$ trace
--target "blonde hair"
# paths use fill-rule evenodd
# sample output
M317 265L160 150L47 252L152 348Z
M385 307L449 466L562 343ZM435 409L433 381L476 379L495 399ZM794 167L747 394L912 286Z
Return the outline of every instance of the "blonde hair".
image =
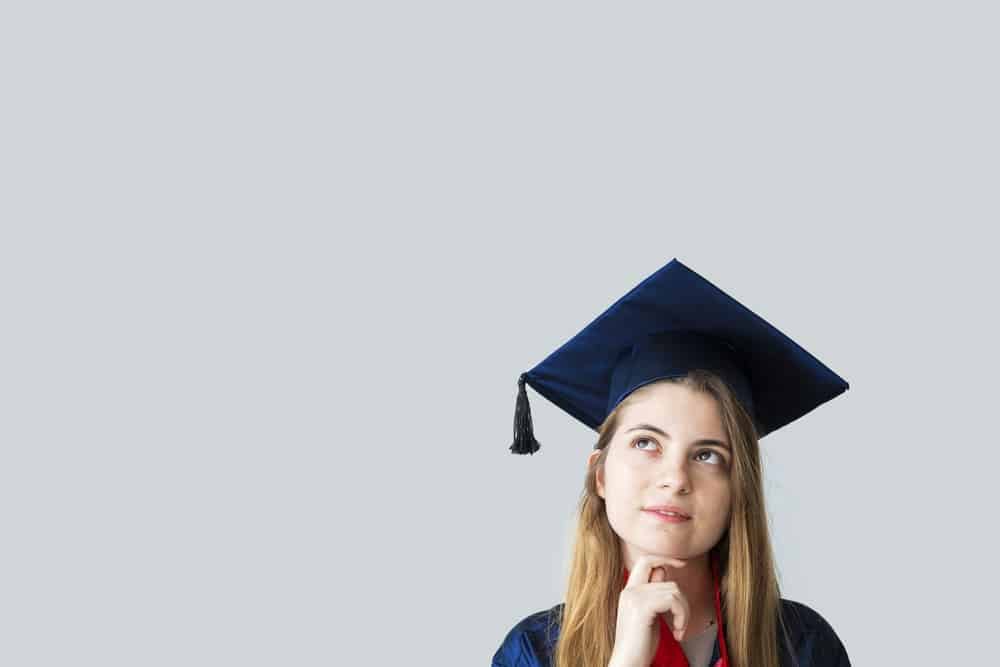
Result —
M708 555L718 555L723 622L730 667L779 667L778 631L781 599L768 528L763 491L758 437L752 420L724 382L711 372L696 370L683 377L667 378L656 382L676 382L717 399L723 427L732 447L731 485L732 509L728 528ZM573 545L564 606L553 622L561 625L554 653L554 667L607 666L613 650L618 600L623 584L622 575L625 567L619 540L608 520L603 499L597 494L596 471L603 466L623 409L652 385L645 385L630 393L606 418L599 428L595 449L602 451L587 469Z

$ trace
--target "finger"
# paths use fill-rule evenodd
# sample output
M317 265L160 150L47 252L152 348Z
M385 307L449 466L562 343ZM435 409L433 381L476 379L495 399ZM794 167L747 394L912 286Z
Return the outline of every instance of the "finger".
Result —
M661 567L653 567L650 578L650 582L654 583L665 582L667 576L665 568Z
M690 607L686 599L683 595L673 594L670 609L672 616L673 636L680 641L686 628L691 615L690 611Z
M639 557L634 565L633 569L629 573L629 577L624 588L628 588L644 584L649 582L652 568L657 566L680 567L684 567L687 563L687 561L667 556L646 554Z
M663 615L664 619L671 628L675 638L680 639L691 617L690 606L687 599L674 582L658 582L649 584L648 590L653 597L653 608L658 613Z

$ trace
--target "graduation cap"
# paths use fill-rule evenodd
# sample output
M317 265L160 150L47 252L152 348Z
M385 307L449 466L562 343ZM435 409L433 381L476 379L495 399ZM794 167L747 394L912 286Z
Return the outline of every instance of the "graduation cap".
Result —
M510 448L514 454L532 454L541 447L535 438L525 386L529 386L575 418L596 431L609 413L632 391L655 380L685 375L694 368L712 371L724 380L753 420L759 439L791 422L847 390L849 384L793 340L675 258L623 296L567 342L519 378L514 423L514 441Z

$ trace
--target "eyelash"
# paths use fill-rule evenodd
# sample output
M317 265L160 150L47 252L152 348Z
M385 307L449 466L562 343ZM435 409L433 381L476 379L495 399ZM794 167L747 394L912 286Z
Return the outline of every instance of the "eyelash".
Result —
M704 449L699 451L697 455L707 452L718 456L720 463L716 465L721 465L726 462L723 456L714 450L710 449ZM656 441L650 438L644 437L640 437L632 442L631 447L639 450L640 451L651 451L649 450L641 449L634 446L639 442L646 441L655 443Z

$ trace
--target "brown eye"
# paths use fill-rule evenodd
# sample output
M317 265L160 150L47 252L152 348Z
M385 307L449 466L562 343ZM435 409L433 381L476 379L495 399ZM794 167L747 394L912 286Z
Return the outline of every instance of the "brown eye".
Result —
M715 465L721 465L725 463L725 459L719 454L713 450L706 449L700 452L695 456L700 456L703 454L712 454L718 459L718 463ZM703 461L706 459L702 459Z

